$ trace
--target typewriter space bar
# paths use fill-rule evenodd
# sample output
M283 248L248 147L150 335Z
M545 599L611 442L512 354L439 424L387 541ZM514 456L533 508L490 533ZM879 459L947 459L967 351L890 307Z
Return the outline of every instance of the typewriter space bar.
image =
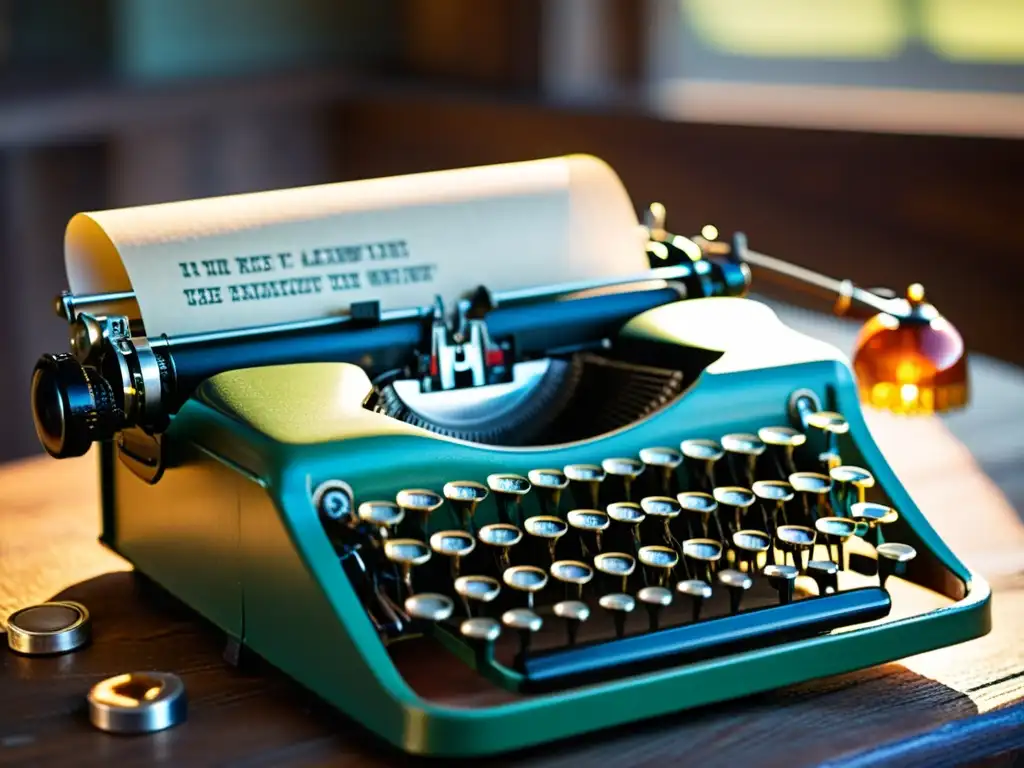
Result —
M803 599L789 604L759 608L731 615L608 641L589 643L554 651L536 653L520 659L517 666L523 677L523 688L539 691L589 683L751 650L813 637L841 627L884 618L890 612L891 602L888 592L876 587L845 591L826 596Z

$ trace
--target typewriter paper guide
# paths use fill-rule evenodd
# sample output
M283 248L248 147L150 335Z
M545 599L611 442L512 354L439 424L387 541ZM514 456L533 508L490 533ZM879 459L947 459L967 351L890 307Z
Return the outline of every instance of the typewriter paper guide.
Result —
M66 267L71 290L79 294L134 290L147 335L180 334L255 326L346 313L352 303L379 299L382 310L425 306L440 294L447 308L482 284L495 291L639 274L649 267L633 204L613 169L595 157L580 155L534 161L239 195L78 214L70 221L65 239Z

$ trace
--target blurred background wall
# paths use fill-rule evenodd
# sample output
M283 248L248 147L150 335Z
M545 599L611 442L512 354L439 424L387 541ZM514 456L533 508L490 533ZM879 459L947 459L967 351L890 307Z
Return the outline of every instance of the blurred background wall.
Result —
M62 236L67 219L78 211L579 152L595 152L619 171L639 210L655 199L668 205L670 228L688 233L711 221L725 232L741 228L759 249L868 286L925 282L930 296L961 328L970 347L1024 365L1021 304L1024 149L1024 3L1011 0L480 0L0 0L0 461L38 452L28 408L28 380L39 353L67 349L67 327L53 315L52 299L65 285Z

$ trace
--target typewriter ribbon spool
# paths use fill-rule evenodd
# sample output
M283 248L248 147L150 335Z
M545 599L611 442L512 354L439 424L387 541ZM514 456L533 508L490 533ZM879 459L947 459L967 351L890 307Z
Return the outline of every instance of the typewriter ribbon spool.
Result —
M913 285L906 298L882 296L755 252L740 232L720 241L709 226L692 238L669 233L663 207L652 205L638 243L635 216L617 178L599 160L563 158L460 175L400 178L369 185L362 210L351 207L354 187L323 188L291 196L238 200L92 215L72 239L78 247L105 226L127 234L128 251L157 239L142 226L185 211L227 240L174 241L165 254L185 273L217 264L238 232L258 240L260 217L269 217L264 259L242 259L247 269L285 264L283 232L298 236L299 200L346 223L305 243L352 228L358 247L315 257L336 264L406 258L366 222L401 211L431 231L430 221L473 223L480 211L508 212L511 231L539 210L545 238L535 276L525 267L528 249L493 275L460 256L440 263L437 286L402 283L402 291L357 295L332 316L315 296L300 316L290 308L253 325L233 309L221 328L174 326L127 278L143 263L130 253L98 293L63 294L56 306L71 324L72 353L41 357L33 378L33 412L42 445L55 457L80 455L98 442L104 480L103 541L222 630L393 744L412 753L455 756L496 753L892 660L982 635L988 630L989 587L940 540L872 442L859 400L910 413L954 408L966 402L962 340ZM846 314L871 316L851 368L841 353L786 328L768 307L745 298L753 279L804 287ZM593 264L573 248L577 217L611 210L601 231ZM277 631L282 621L314 628L300 652ZM442 185L438 209L428 205L430 185Z

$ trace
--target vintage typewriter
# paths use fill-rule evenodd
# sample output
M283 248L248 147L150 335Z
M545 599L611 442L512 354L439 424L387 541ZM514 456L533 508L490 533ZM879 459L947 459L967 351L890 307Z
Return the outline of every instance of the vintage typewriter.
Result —
M890 469L867 429L859 401L908 413L955 408L967 401L961 338L913 285L904 297L831 279L752 251L742 234L685 237L665 232L664 209L655 204L646 215L648 271L628 278L504 291L483 281L453 308L424 295L422 305L386 311L369 301L342 316L214 333L145 338L128 318L108 310L130 295L61 295L57 310L71 323L71 354L43 355L33 375L33 409L40 441L53 457L79 456L97 444L103 483L102 542L227 634L230 657L253 652L390 743L410 753L461 756L503 752L885 662L983 635L989 630L989 588L940 539ZM851 366L839 351L785 327L768 306L745 298L753 277L804 288L834 303L838 313L870 315Z

